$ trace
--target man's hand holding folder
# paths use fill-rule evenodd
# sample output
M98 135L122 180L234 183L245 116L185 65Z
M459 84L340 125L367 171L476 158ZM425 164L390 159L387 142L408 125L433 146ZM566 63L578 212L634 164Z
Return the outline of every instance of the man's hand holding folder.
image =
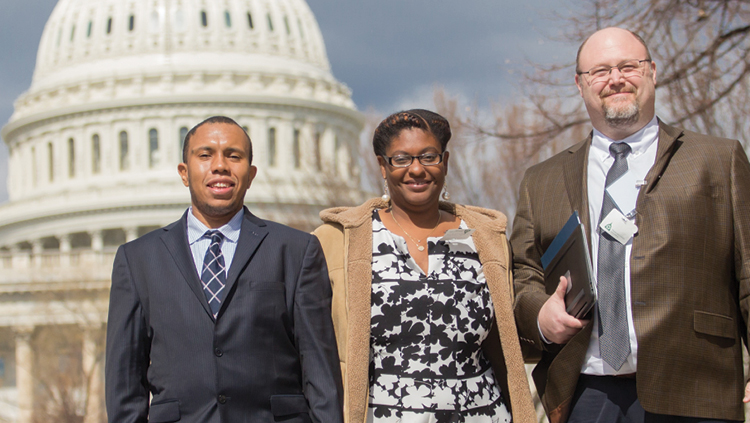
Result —
M545 303L540 310L538 318L539 327L544 338L550 343L561 344L565 344L585 326L590 320L577 319L566 312L565 296L569 282L565 276L561 276L560 281L555 292Z
M575 210L566 223L544 253L541 259L544 270L545 284L549 287L558 281L557 289L540 310L538 322L541 333L547 342L562 344L567 342L587 324L588 320L583 319L593 307L596 300L596 289L585 230Z

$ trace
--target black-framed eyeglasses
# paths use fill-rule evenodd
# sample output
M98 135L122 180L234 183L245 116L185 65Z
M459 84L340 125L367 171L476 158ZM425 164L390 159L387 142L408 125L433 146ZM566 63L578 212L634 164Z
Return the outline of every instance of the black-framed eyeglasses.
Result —
M397 155L390 157L385 155L381 155L391 166L399 168L404 168L408 167L412 164L414 159L417 159L422 166L432 166L440 164L443 160L443 156L445 152L441 153L425 153L417 156L405 155Z
M608 78L611 73L612 69L617 68L621 75L626 78L637 76L643 76L643 72L644 68L643 63L653 61L650 59L641 60L633 59L631 60L627 60L615 66L611 66L603 65L594 67L585 72L578 72L579 75L585 75L589 84L602 81Z

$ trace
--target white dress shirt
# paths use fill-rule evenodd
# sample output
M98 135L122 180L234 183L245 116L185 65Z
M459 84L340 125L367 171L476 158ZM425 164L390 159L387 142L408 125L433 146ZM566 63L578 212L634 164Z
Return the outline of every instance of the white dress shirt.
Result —
M595 129L588 157L588 171L587 176L591 248L593 271L597 275L597 267L600 214L604 196L606 176L614 161L608 147L614 142ZM630 269L630 257L632 249L632 238L626 243L624 282L631 353L621 368L617 371L601 359L599 348L599 326L596 314L591 322L593 326L589 345L581 372L592 375L606 375L636 373L637 354L638 346L633 321L631 302ZM658 123L655 116L645 127L632 135L618 142L626 142L631 146L631 152L627 157L629 178L644 183L647 173L655 162L658 143ZM635 192L619 193L621 198L636 195L640 184L625 187ZM610 188L610 194L618 205L618 192L613 192ZM628 214L632 210L622 210L622 214Z
M205 255L211 243L211 238L204 235L210 229L193 215L192 205L188 210L187 225L187 232L188 240L193 257L194 264L199 277L201 276ZM235 214L229 222L217 229L222 233L224 237L221 244L221 249L225 264L225 273L229 270L237 247L237 243L239 239L241 226L244 215L244 208Z

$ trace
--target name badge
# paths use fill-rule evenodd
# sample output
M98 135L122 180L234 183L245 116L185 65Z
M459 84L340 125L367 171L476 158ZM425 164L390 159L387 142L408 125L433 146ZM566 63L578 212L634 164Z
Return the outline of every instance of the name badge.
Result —
M469 238L474 233L475 229L451 229L447 230L441 240L446 241L457 240L461 240Z
M622 214L619 210L613 209L603 220L599 226L602 230L610 235L619 242L624 245L629 241L638 230L637 226L628 218Z

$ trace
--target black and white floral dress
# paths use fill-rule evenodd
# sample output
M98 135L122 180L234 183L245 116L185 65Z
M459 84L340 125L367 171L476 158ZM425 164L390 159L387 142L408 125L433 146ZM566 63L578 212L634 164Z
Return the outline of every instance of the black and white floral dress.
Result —
M495 312L472 237L449 240L434 237L428 239L429 271L426 276L409 254L405 239L386 230L375 210L373 217L373 234L370 383L368 422L437 423L446 422L490 423L511 421L489 362L482 351L481 345L491 327ZM462 220L460 228L467 228Z

